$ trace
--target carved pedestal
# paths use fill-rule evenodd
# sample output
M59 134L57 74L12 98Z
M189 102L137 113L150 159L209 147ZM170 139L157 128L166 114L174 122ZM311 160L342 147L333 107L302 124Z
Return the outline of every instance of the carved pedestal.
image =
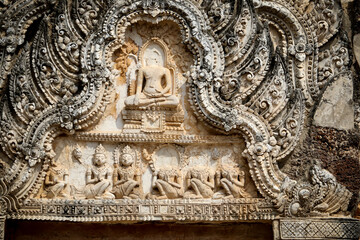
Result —
M127 109L123 110L122 115L125 123L123 131L125 133L149 133L182 134L184 131L182 124L184 121L184 115L180 113L175 109L168 109L150 108L146 110L132 109Z

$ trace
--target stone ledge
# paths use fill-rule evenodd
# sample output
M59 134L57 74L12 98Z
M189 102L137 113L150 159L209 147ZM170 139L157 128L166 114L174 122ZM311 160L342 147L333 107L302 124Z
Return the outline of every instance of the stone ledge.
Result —
M65 221L97 222L102 221L112 222L143 221L184 221L197 222L202 221L221 222L270 220L274 220L278 214L271 204L265 200L260 198L251 198L249 199L221 200L191 200L187 199L169 200L126 200L122 199L110 200L50 200L34 199L30 201L17 213L8 215L8 219L44 220Z
M192 143L205 144L233 143L238 143L243 141L242 137L236 136L207 135L194 135L172 134L167 135L157 134L148 134L126 133L109 133L97 132L89 133L85 132L83 133L79 133L75 135L75 139L83 141L106 142L118 142L149 143L177 143L188 144Z
M289 239L355 239L359 239L360 233L360 221L355 219L349 218L305 218L297 219L280 219L278 223L274 225L274 231L278 230L278 234L273 234L275 235L274 239L282 240Z

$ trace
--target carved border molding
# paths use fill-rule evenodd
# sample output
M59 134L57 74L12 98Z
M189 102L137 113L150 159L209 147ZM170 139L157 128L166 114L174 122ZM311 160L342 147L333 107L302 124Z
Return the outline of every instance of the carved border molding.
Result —
M327 219L325 218L313 219L280 219L280 225L279 223L281 239L333 239L358 239L360 232L360 222L356 220L345 219L339 218Z
M148 143L152 142L157 143L182 143L184 144L189 143L206 144L227 143L238 143L242 140L240 136L227 136L211 135L207 136L189 135L182 135L178 134L168 135L164 136L156 134L130 134L124 133L119 134L113 133L80 133L75 135L75 139L83 141L89 141L120 142L141 142Z
M11 214L7 217L14 219L58 220L99 222L102 221L215 221L233 221L256 220L272 220L276 218L277 214L271 203L267 202L263 199L257 199L220 200L191 200L187 199L167 200L109 200L105 201L99 200L51 200L43 201L34 199L29 201L22 209L19 214Z
M6 217L4 216L0 216L0 240L3 240L5 237L5 223Z
M0 135L2 151L11 161L6 167L6 175L0 179L0 212L6 212L14 218L42 218L42 214L50 214L43 209L58 208L51 217L62 219L66 202L52 203L29 203L28 197L37 193L42 185L50 162L55 156L53 145L54 139L61 134L74 134L77 139L90 141L151 142L194 143L213 142L218 139L172 136L166 139L149 134L144 137L125 135L83 133L98 123L110 101L109 97L113 87L113 73L109 54L125 42L125 32L130 25L142 21L156 24L162 21L171 21L179 26L183 42L194 56L195 62L187 74L187 87L190 104L198 118L223 135L235 134L244 138L246 143L244 155L247 159L251 176L260 194L271 203L279 216L321 216L335 214L346 214L351 194L346 188L337 182L334 176L314 163L307 180L292 180L279 169L278 161L286 159L299 144L302 135L306 134L303 128L311 122L311 112L327 83L341 74L348 74L348 52L343 42L329 53L333 58L342 52L344 59L327 60L322 47L338 33L341 21L341 7L337 1L326 1L304 9L299 1L223 1L180 1L176 0L118 1L40 1L20 0L7 6L0 19L4 26L4 36L0 40L0 56L2 73L0 81L1 103ZM37 19L39 27L35 34L25 43L27 28ZM277 29L279 37L278 45L276 50L269 31L270 27ZM333 72L329 75L326 69L321 66L320 61L329 61ZM111 207L105 201L98 205L100 212ZM80 221L90 221L94 216L83 216ZM216 209L217 203L209 203L208 210ZM191 209L195 208L196 203L184 203ZM243 203L228 206L240 209ZM37 214L30 217L31 205ZM211 220L206 214L199 219ZM155 211L155 205L151 205L148 211ZM263 200L252 206L256 209ZM78 205L74 203L72 207L79 209ZM146 206L146 202L136 206ZM272 208L266 204L267 211ZM272 210L269 217L273 219Z

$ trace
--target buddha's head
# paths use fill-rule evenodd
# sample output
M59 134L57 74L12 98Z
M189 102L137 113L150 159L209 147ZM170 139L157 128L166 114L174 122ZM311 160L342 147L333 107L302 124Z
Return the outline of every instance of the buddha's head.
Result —
M160 65L159 61L156 57L152 56L149 56L149 57L145 59L146 65L149 66L158 66Z
M164 54L160 46L153 44L149 45L144 52L143 59L143 64L146 66L164 66L164 60L163 58Z

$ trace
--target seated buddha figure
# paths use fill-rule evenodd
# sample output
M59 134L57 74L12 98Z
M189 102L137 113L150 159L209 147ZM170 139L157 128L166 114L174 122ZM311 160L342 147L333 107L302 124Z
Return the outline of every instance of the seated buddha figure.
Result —
M141 175L134 165L135 159L135 154L132 149L128 145L122 149L119 159L119 164L115 163L113 174L113 192L117 198L131 199L140 198L140 193L139 188L141 179Z
M112 178L112 172L107 163L106 153L104 147L100 144L96 149L93 158L93 166L88 167L86 174L86 185L84 190L84 194L87 199L93 199L91 198L100 199L102 198L107 199L113 199L116 197L110 192L111 188L112 182L111 176Z
M157 49L153 49L144 54L143 66L138 69L138 72L136 84L136 91L134 95L128 96L125 100L125 106L138 107L144 109L148 107L158 106L160 107L173 108L177 107L179 103L179 98L175 95L173 91L174 87L174 82L172 78L171 71L167 68L163 66L161 53Z

